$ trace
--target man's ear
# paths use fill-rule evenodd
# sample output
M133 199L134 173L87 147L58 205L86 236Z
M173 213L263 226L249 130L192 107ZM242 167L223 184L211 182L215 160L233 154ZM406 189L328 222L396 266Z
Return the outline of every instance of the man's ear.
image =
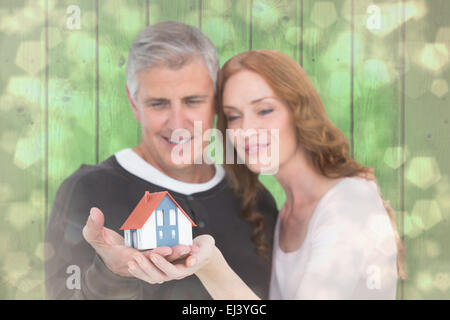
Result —
M129 102L133 112L135 118L138 122L140 121L139 114L138 110L135 104L133 99L132 98L130 93L129 90L128 86L126 86L126 91L128 99Z

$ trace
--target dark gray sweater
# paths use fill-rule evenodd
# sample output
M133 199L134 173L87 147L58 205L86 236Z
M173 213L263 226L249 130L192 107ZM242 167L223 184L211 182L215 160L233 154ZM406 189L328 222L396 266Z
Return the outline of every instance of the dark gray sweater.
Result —
M195 275L179 280L153 285L137 279L118 276L110 271L88 243L83 239L82 232L92 206L98 207L105 215L105 226L123 235L119 229L138 202L146 190L153 192L167 190L155 184L135 176L123 168L117 161L114 155L96 166L83 165L62 183L56 195L46 233L47 257L45 265L46 277L47 298L52 299L212 299ZM267 298L270 278L271 260L267 261L257 255L251 237L253 226L240 217L240 200L233 195L225 176L223 180L207 191L186 195L168 190L199 227L193 227L193 237L202 234L210 234L215 238L216 244L233 270L262 298ZM264 215L268 242L272 245L277 210L275 202L268 191L264 190L259 195L258 210ZM80 288L71 285L75 269L80 271Z

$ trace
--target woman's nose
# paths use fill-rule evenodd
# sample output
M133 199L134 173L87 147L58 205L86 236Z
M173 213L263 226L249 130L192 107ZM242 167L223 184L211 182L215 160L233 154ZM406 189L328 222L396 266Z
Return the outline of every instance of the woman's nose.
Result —
M252 117L248 116L243 116L242 118L241 125L241 129L245 131L249 131L253 129L255 130L257 129L257 125L255 121Z

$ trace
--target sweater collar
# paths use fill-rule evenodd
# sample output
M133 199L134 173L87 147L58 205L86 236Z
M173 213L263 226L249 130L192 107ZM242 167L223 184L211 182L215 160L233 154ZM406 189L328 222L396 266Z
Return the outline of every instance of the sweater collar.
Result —
M132 149L128 148L115 153L115 157L120 166L132 174L142 179L151 183L185 195L189 195L209 190L222 181L225 176L225 171L222 166L215 164L215 175L209 181L202 183L188 183L177 180L165 174L157 169L147 162L135 152Z

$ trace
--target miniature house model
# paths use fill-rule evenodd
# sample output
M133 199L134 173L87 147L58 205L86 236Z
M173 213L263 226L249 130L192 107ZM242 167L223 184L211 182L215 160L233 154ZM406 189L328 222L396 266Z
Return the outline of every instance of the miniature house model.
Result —
M181 207L167 191L151 193L147 191L120 229L124 231L125 245L141 250L152 249L163 246L167 246L171 247L179 244L192 245L192 227L196 225Z

